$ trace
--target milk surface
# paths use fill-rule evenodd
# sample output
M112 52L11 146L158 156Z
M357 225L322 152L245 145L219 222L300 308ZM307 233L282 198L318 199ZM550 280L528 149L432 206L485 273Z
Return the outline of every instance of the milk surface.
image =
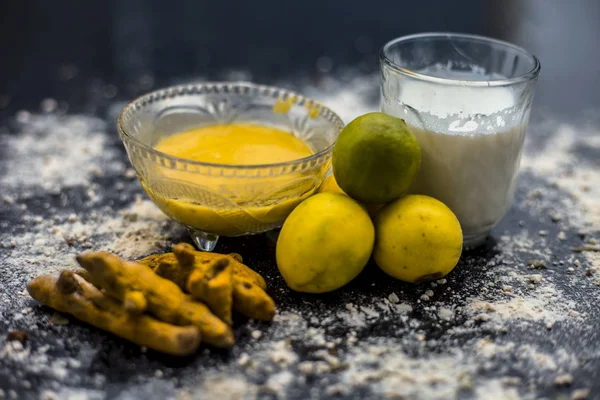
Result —
M429 195L440 200L453 210L461 224L466 244L471 240L481 239L504 215L510 206L513 197L527 121L515 107L516 101L512 92L508 88L444 87L437 90L434 84L420 82L416 83L409 82L400 86L396 98L391 98L392 91L384 89L382 108L384 112L404 119L416 136L421 148L423 162L410 192Z

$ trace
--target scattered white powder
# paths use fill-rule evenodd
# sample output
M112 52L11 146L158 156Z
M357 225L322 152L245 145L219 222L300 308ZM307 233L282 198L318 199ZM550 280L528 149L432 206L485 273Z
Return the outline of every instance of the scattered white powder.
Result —
M595 252L589 251L588 252L584 252L584 255L587 260L589 265L594 269L592 270L594 274L600 273L600 252L596 251Z
M100 390L80 389L63 388L55 394L55 399L66 400L103 400L106 398L104 393ZM46 392L46 396L52 396L51 392Z
M67 268L75 267L75 255L83 250L107 250L129 259L138 259L154 252L167 249L168 244L167 239L178 232L180 238L184 229L176 224L171 223L165 215L150 201L137 196L132 205L118 214L108 210L70 223L68 217L64 223L58 223L53 219L45 218L39 223L33 225L30 230L20 235L11 235L10 238L0 234L0 243L9 243L11 257L5 262L8 268L24 268L35 275L54 272Z
M441 307L438 310L438 314L439 318L446 321L450 321L452 320L454 316L454 312L451 308Z
M550 119L539 125L533 125L532 130L539 136L529 142L532 148L531 152L526 152L521 164L522 170L549 181L551 185L569 194L557 200L553 191L537 189L539 194L528 200L527 206L537 208L552 209L552 215L554 219L567 217L572 224L576 224L590 233L600 233L600 208L597 203L600 198L600 172L598 154L600 150L599 129L598 125L593 127L560 123L555 120ZM587 161L584 155L586 151L592 154ZM583 148L584 152L576 152L577 148ZM544 140L539 140L541 135Z
M394 304L399 302L399 298L395 293L391 293L388 297L388 299L391 303L395 303Z
M123 211L119 217L107 219L105 223L99 227L99 234L104 235L113 235L113 240L104 248L128 259L136 259L168 247L167 239L174 232L180 232L184 230L172 222L149 200L144 200L137 196L133 205Z
M250 340L240 342L229 359L217 364L198 362L198 372L193 367L178 385L171 384L168 366L160 369L164 374L150 374L151 383L135 383L121 398L135 398L141 394L165 393L164 399L177 392L176 399L290 397L296 387L309 385L311 398L345 395L365 397L449 399L459 397L504 399L535 398L538 385L566 385L569 376L577 378L580 354L551 341L547 331L562 324L583 329L594 309L586 306L586 298L572 298L564 286L600 290L600 253L588 251L558 260L553 255L553 247L574 235L573 227L586 235L587 244L597 235L599 222L600 177L597 159L575 156L581 146L596 154L600 146L596 128L546 122L534 123L521 168L528 177L520 182L520 189L526 193L515 206L542 220L560 225L556 231L544 228L545 236L523 224L508 233L496 232L496 253L491 259L469 258L460 268L484 271L462 286L454 274L418 291L428 301L419 301L416 294L398 289L371 295L355 292L338 303L293 310L288 301L269 327L250 320L246 328ZM9 235L0 229L0 245L7 256L1 260L6 291L0 292L1 311L7 309L6 321L13 326L24 327L44 339L47 322L66 339L62 342L34 348L0 339L0 362L53 380L54 385L41 391L41 398L102 398L105 376L99 375L94 389L79 389L75 379L100 350L93 344L83 345L77 358L50 355L54 346L60 347L69 341L72 325L55 325L48 313L33 306L24 289L23 282L36 275L75 266L74 255L80 251L106 249L131 259L167 249L186 234L182 228L171 222L149 201L132 195L140 192L131 169L109 142L104 121L82 116L33 115L24 111L16 116L22 133L0 136L0 143L9 150L9 170L0 177L3 190L1 206L22 214L23 228ZM378 76L351 76L343 82L329 77L316 86L302 88L301 92L318 98L338 112L346 122L361 114L378 109ZM96 177L110 176L118 180L114 190L124 191L123 207L93 207L93 203L106 194L92 183ZM29 211L27 201L33 191L66 192L63 205ZM68 189L83 187L88 194L83 213L74 215L69 205ZM519 328L538 333L544 345L519 332ZM587 389L579 387L570 392L573 398L584 398ZM523 377L512 376L506 365L523 371ZM206 348L198 357L213 357ZM388 332L378 330L390 325Z
M497 379L493 379L482 383L482 385L476 388L475 393L476 398L484 399L505 400L517 400L522 399L518 392L516 388L507 387L501 380Z
M294 381L294 375L289 371L283 371L273 375L269 377L267 381L262 388L262 392L276 396L276 398L283 398L287 397L286 392L287 386Z
M0 182L4 188L20 188L31 186L38 186L53 193L58 193L61 188L87 184L92 176L100 174L103 169L115 170L123 167L123 163L116 159L117 153L105 146L108 139L105 122L99 118L75 115L61 116L50 114L29 114L25 117L21 116L20 131L18 135L0 135L0 145L6 149L7 161L14 164L11 171L0 178Z
M468 388L469 377L473 372L473 368L463 361L464 354L454 354L438 356L431 358L412 358L403 353L401 348L392 349L389 345L372 345L354 350L348 357L348 369L342 373L342 380L348 388L348 394L352 393L350 388L371 387L374 394L386 398L412 398L445 399L454 398L462 387Z
M20 365L27 372L48 378L63 381L71 374L81 367L81 362L73 358L67 357L56 359L46 354L49 348L45 346L34 351L24 346L18 341L4 342L4 346L0 351L0 360L9 361Z
M254 330L256 331L252 331L251 335L253 339L257 340L261 338L262 334L262 332L258 330Z
M280 341L273 344L271 350L269 350L269 358L273 363L282 367L285 367L292 364L296 362L298 358L295 352L291 351L291 346L289 342L285 341Z
M247 399L252 399L256 397L257 393L257 386L248 382L246 378L240 374L208 374L201 382L197 389L190 393L185 395L180 394L179 399L199 400L208 399L234 400Z
M570 309L569 305L562 302L553 301L549 298L543 295L543 290L537 294L520 297L514 297L507 300L500 300L488 301L476 299L467 304L466 311L473 314L488 313L488 319L494 322L501 323L505 321L541 321L553 323L568 318Z
M590 390L588 389L580 389L573 391L573 392L570 399L573 400L585 400L590 398Z

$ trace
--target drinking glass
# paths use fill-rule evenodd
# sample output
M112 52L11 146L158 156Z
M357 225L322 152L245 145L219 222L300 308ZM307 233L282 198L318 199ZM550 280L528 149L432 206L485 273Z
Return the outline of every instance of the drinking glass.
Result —
M429 195L443 202L456 214L462 226L465 248L474 247L483 242L491 230L505 215L512 201L524 140L540 66L538 59L523 49L507 42L474 35L446 33L426 33L402 37L386 43L380 52L381 90L381 107L383 112L404 119L419 141L422 157L421 167L409 193Z

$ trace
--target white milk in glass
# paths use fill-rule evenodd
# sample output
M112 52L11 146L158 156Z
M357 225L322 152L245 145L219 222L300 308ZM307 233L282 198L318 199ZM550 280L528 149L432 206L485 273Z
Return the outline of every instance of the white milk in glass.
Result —
M509 88L489 88L487 94L482 94L481 88L464 86L444 87L442 96L438 96L433 84L430 91L421 81L418 85L407 81L397 89L397 97L390 99L391 90L387 90L382 102L382 111L404 119L418 139L422 154L422 162L420 170L410 192L429 195L440 200L453 210L460 222L466 242L486 234L504 216L512 200L519 166L527 119L515 112L516 99Z

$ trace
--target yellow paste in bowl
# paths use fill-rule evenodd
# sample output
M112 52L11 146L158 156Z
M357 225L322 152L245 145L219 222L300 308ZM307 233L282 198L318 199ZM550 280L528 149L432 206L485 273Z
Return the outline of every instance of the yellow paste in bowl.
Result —
M312 151L302 140L282 130L266 126L240 123L207 126L179 133L163 139L154 148L164 153L189 160L210 163L230 165L247 165L270 164L296 160L311 155Z
M219 167L209 167L217 176L165 168L160 168L160 175L143 184L149 195L164 212L187 225L206 232L227 236L233 236L264 231L282 222L297 204L313 193L327 167L311 173L276 174L268 168L259 168L260 176L247 177L247 171L225 170L224 176L218 176ZM160 140L154 148L164 153L188 160L217 164L241 166L279 163L297 160L312 155L313 151L305 142L289 133L273 127L247 123L234 123L207 126L178 133Z

